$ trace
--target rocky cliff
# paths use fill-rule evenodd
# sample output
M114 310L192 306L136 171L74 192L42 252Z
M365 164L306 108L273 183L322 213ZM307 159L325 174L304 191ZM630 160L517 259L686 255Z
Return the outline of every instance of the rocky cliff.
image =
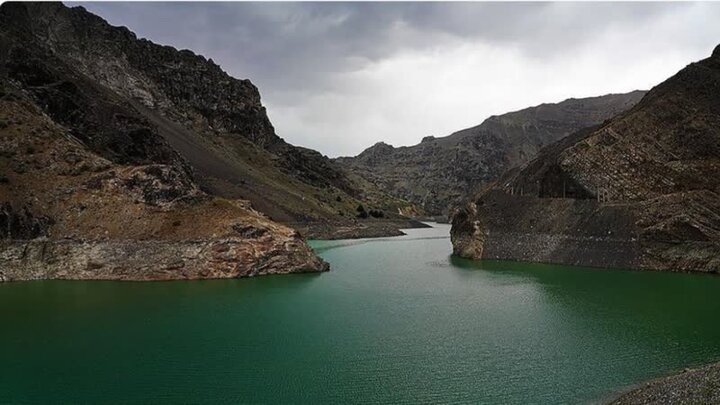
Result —
M637 91L631 93L579 99L571 99L555 104L545 104L506 114L489 118L479 125L442 138L426 137L419 145L396 148L380 142L355 157L336 159L342 166L390 193L419 205L430 215L447 215L451 208L483 185L498 178L504 171L527 162L544 146L552 143L582 128L598 124L631 107L641 99L645 92Z
M58 3L5 3L0 8L0 281L46 278L140 280L190 278L219 278L327 270L327 264L317 258L294 229L278 224L252 208L250 202L203 187L201 171L168 134L163 125L176 125L183 134L195 134L198 140L211 135L192 128L196 121L237 131L257 149L283 143L270 137L256 89L247 81L228 82L226 97L211 101L217 94L197 90L227 76L201 57L160 47L147 50L151 43L137 40L129 31L108 26L105 22L79 8L69 9ZM188 121L180 121L175 114L186 114ZM135 54L126 47L137 47Z
M455 255L473 258L496 258L598 266L643 268L682 271L720 272L720 114L720 52L717 48L710 58L692 64L653 89L633 108L596 127L580 131L542 150L538 157L523 167L506 173L501 179L481 192L453 216L452 236Z
M94 152L70 130L44 113L12 83L3 82L0 100L0 281L54 278L145 280L192 278L225 278L268 274L327 270L327 264L315 256L296 231L276 223L250 208L247 202L210 196L197 187L182 160L168 152L168 162L150 160L143 163L118 163ZM159 136L149 129L143 134L149 139Z
M9 4L2 7L1 49L4 75L24 91L43 112L67 128L94 152L105 158L121 164L153 162L183 165L204 192L218 197L249 200L253 207L277 221L293 224L312 234L317 223L325 230L338 226L362 229L372 227L375 222L407 224L407 219L398 212L413 211L412 204L385 194L371 184L354 178L318 152L290 145L277 135L268 118L257 88L250 81L232 78L211 60L187 50L179 50L140 39L124 27L115 27L80 7L68 8L59 3ZM383 211L383 219L371 218L362 221L355 212L359 205ZM148 130L160 136L148 136Z

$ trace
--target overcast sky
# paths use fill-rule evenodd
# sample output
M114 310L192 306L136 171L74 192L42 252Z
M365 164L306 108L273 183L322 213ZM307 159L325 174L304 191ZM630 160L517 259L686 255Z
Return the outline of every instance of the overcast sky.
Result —
M692 61L708 57L720 40L720 3L297 3L82 3L114 25L123 25L154 42L192 50L211 58L233 77L248 78L257 85L277 133L291 143L316 149L329 156L354 155L380 140L396 146L416 144L427 135L442 136L478 124L488 117L545 102L653 87Z

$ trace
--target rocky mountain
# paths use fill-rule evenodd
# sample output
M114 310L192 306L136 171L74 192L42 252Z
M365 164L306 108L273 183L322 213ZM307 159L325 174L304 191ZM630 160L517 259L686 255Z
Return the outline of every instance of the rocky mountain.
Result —
M159 73L168 81L155 80L132 67L144 62L159 70L187 64L200 70L200 58L175 51L174 62L153 60L150 55L134 56L120 48L135 40L127 30L109 28L98 18L79 8L69 9L58 3L3 3L0 10L0 281L54 278L145 280L189 278L222 278L325 270L329 268L303 241L297 231L274 222L250 207L249 202L203 191L191 163L164 134L165 129L159 127L164 111L193 113L209 94L174 96L188 88L180 71ZM213 113L223 108L250 115L264 116L251 105L258 102L256 90L247 82L238 82L227 90L239 97L227 105L219 98ZM208 118L192 117L211 120L216 125L244 125L241 118L223 120L206 111ZM129 95L131 91L155 104L152 116L150 108ZM146 42L136 41L138 49L151 46ZM117 73L130 68L136 76ZM133 80L145 80L144 85L132 86ZM198 73L200 83L211 80ZM262 128L246 130L259 134ZM221 75L218 68L209 74Z
M498 116L490 117L481 124L440 138L430 136L423 139L421 143L413 146L396 148L384 143L378 143L355 157L340 158L336 161L351 172L366 179L380 188L398 197L412 202L423 208L430 215L447 215L451 207L459 203L473 191L490 181L497 179L504 171L527 162L544 146L554 142L580 129L597 124L631 107L641 99L645 92L637 91L625 94L613 94L599 97L571 99L555 104L545 104Z
M304 236L336 237L399 234L399 226L414 226L400 212L415 212L412 204L387 195L363 180L347 174L329 159L315 151L290 145L277 135L266 114L257 88L248 80L239 80L230 76L211 60L187 50L179 50L140 39L124 27L115 27L80 7L67 8L60 3L5 3L0 8L0 78L3 88L7 121L12 122L18 108L35 117L31 121L47 120L57 126L52 136L71 139L70 145L81 145L85 153L107 162L102 171L118 175L128 167L137 167L142 176L137 185L151 194L167 180L172 179L171 194L163 197L176 203L190 189L208 199L242 200L242 215L255 217L269 228L271 223L257 212L301 231ZM30 188L22 192L7 184L0 203L9 204L7 219L28 208L34 217L49 217L54 223L47 226L47 235L54 237L97 237L83 228L60 232L65 216L75 212L68 206L50 207L54 195ZM5 145L12 158L3 159L0 168L11 183L30 180L12 175L18 167L36 180L37 187L62 181L54 177L68 174L48 172L14 147L23 142L33 145L36 135L7 124L0 132L20 130L27 139L18 138ZM139 238L166 238L175 233L162 228L151 235L137 229ZM376 215L359 215L359 205ZM147 174L140 167L162 167ZM202 237L206 235L180 232L186 237ZM127 233L112 234L108 237L131 237ZM39 194L49 199L31 203ZM291 239L292 231L278 226ZM19 237L14 231L5 233L11 238ZM80 191L85 183L72 184ZM130 220L119 216L108 221Z
M463 257L509 259L587 265L689 271L719 272L720 265L720 45L709 58L690 65L646 94L636 106L599 126L578 132L542 150L538 157L523 167L506 173L502 179L487 188L455 214L453 219L452 238L455 253Z
M205 57L139 39L126 28L114 27L80 7L68 8L59 3L6 3L0 6L0 265L0 281L44 278L159 279L237 277L261 274L327 270L327 265L315 256L295 229L273 222L268 215L313 235L349 236L398 234L398 227L410 225L398 211L412 212L412 205L389 196L339 169L332 161L314 151L290 145L276 135L262 105L257 88L248 81L234 79Z

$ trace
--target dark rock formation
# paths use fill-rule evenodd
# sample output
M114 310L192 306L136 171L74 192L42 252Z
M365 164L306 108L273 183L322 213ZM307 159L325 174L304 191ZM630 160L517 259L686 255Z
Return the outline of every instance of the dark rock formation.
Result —
M392 194L421 206L428 215L447 215L451 208L488 182L497 179L504 171L527 162L544 146L552 143L582 128L598 124L631 107L643 96L645 92L637 91L632 93L580 99L572 99L556 104L547 104L489 118L478 126L460 131L444 138L426 137L416 146L395 148L382 142L369 148L356 157L336 159L347 169Z
M600 266L711 272L720 272L720 56L715 54L710 58L690 65L649 92L635 107L599 126L580 131L542 150L536 159L521 168L510 171L457 212L453 219L452 238L455 253L463 257L509 259Z
M31 239L46 236L48 228L54 222L51 218L45 217L36 217L25 207L16 210L10 202L4 202L0 207L0 229L2 233L1 239Z

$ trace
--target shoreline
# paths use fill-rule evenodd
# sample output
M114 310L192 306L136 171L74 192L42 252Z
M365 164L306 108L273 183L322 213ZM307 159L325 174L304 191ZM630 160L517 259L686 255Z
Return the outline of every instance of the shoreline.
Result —
M646 404L705 403L720 403L720 361L715 360L715 362L694 368L686 368L678 372L652 379L626 388L608 398L603 403L614 405Z
M433 227L419 220L407 218L407 219L374 220L358 221L351 223L311 222L286 222L282 224L297 230L302 235L305 240L329 240L352 239L375 238L398 236L406 235L403 229L429 228Z
M0 283L35 280L49 280L53 279L74 280L160 281L173 280L242 278L274 274L324 272L329 270L329 265L315 254L312 249L297 237L265 240L259 239L251 241L239 238L216 238L188 240L119 240L40 239L0 241Z

